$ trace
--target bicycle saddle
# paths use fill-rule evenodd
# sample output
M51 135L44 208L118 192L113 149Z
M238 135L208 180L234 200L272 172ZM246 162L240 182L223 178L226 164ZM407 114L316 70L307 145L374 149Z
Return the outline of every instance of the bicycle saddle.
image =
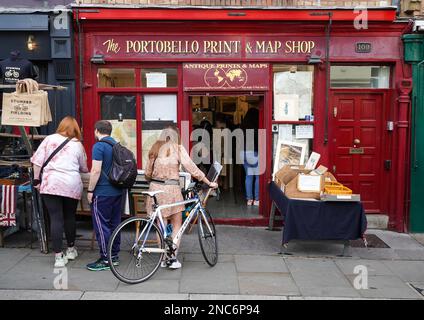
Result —
M163 193L165 192L163 190L160 190L156 191L144 191L140 193L147 195L151 197L154 197L156 194Z

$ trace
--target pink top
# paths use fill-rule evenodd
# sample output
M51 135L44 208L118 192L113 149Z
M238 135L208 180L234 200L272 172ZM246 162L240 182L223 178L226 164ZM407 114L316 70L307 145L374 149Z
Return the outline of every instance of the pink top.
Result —
M80 174L80 172L88 172L86 154L81 142L74 138L63 147L52 159L44 169L40 189L40 193L67 197L80 200L81 198L83 186ZM46 137L42 142L32 157L31 162L36 165L41 167L53 151L67 139L59 134L53 134Z

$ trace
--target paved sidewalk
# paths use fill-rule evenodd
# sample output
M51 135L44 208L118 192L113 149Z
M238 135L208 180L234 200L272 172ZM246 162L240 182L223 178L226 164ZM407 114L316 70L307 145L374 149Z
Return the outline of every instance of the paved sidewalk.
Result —
M98 258L97 250L88 250L86 241L77 240L80 253L78 259L67 264L68 290L54 290L55 278L59 275L53 271L53 256L40 253L38 249L20 248L11 248L6 241L7 248L0 249L0 299L143 299L197 300L204 299L268 299L404 299L424 299L418 292L424 288L424 246L409 235L377 230L367 231L375 234L391 248L351 248L348 257L339 257L343 249L343 245L334 243L300 242L291 243L289 248L292 255L284 255L280 253L281 232L268 231L263 228L217 226L220 252L219 262L213 269L205 263L201 255L196 232L184 236L180 256L184 267L179 270L160 269L150 280L138 285L129 285L119 282L110 271L92 272L86 270L84 265ZM353 285L356 275L354 270L357 265L367 266L368 275L368 289L356 290Z

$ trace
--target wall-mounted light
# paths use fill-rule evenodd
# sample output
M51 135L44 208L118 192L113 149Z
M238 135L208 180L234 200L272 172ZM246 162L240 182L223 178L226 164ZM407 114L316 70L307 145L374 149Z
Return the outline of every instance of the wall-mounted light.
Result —
M318 64L322 63L322 60L320 56L313 54L308 57L308 64Z
M37 46L35 39L35 36L31 35L28 36L27 45L27 49L30 51L34 51Z
M104 56L100 54L96 54L91 57L90 61L95 64L105 64Z

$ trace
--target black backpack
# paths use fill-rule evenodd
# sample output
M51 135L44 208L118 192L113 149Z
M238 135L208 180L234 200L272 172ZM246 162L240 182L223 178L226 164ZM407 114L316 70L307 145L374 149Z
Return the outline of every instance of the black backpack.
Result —
M112 164L109 172L107 175L110 183L115 186L120 188L127 189L131 188L134 184L136 180L137 174L137 164L134 155L130 150L123 146L119 143L114 143L104 140L99 141L104 142L112 146Z

